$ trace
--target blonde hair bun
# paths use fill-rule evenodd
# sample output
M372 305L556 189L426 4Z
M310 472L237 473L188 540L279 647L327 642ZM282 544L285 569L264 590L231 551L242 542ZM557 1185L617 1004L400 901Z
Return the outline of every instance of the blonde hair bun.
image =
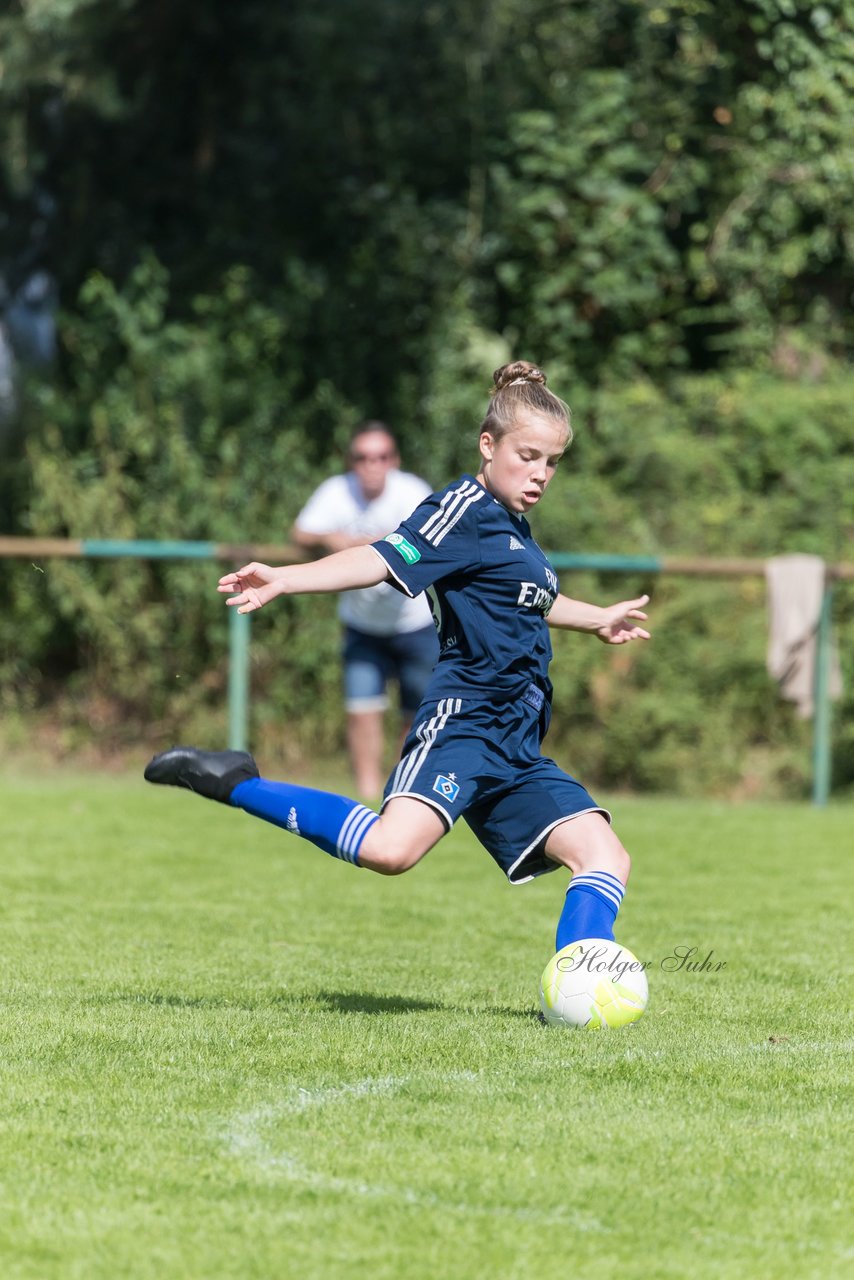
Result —
M493 375L494 387L494 393L501 391L512 384L536 383L544 386L547 381L546 374L535 364L525 361L514 361L496 370Z
M546 387L547 376L540 367L529 361L514 361L503 366L493 373L494 385L490 398L488 409L480 430L491 434L496 442L515 427L520 413L529 412L552 418L562 423L566 430L568 443L572 439L571 416L569 406Z

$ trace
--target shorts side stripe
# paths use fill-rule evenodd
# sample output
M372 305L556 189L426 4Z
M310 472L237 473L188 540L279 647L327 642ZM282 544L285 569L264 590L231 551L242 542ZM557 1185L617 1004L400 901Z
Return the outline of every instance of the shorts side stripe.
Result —
M419 726L416 731L421 743L401 761L394 774L391 788L393 792L405 791L409 788L425 762L431 748L440 732L445 726L451 715L460 713L461 699L446 698L437 703L436 713L430 720Z
M448 699L443 699L437 705L437 713L426 724L419 726L417 732L421 745L411 752L400 763L393 779L393 789L396 790L409 787L422 766L439 732L446 722L450 711Z
M429 719L426 723L419 725L416 731L420 745L401 760L395 771L392 784L392 789L396 790L408 785L410 775L417 770L419 759L429 747L434 737L434 727L439 721L445 704L443 699L437 705L437 714Z

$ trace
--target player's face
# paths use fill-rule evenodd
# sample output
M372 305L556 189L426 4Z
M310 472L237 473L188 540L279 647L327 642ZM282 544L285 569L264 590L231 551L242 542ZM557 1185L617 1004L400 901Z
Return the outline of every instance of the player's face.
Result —
M482 463L478 479L508 509L517 513L525 513L539 501L552 478L567 445L568 433L566 426L555 419L527 411L518 416L514 429L496 441L488 431L479 438Z
M383 493L388 472L399 465L399 456L393 440L382 431L366 431L354 438L350 447L349 462L366 499L370 501L379 497Z

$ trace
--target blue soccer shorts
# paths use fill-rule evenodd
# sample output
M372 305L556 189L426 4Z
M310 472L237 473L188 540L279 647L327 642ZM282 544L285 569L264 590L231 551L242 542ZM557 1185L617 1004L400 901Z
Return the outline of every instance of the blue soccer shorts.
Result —
M431 805L441 816L449 829L462 816L513 885L558 869L558 864L546 857L543 847L551 830L567 819L587 813L600 813L610 822L610 813L598 806L584 787L540 752L542 693L533 689L533 697L499 705L450 697L422 708L405 742L402 757L384 789L383 808L393 797L410 796Z
M396 679L400 693L400 707L404 720L410 721L419 707L439 653L438 638L433 623L413 631L386 636L369 634L350 627L345 628L342 656L344 676L345 707L349 712L385 711L388 707L387 682Z

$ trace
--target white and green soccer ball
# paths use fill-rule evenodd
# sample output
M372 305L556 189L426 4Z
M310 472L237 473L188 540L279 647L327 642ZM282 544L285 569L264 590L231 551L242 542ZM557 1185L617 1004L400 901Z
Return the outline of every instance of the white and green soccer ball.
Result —
M648 986L644 964L617 942L601 939L583 939L575 942L557 952L548 963L542 975L540 987L542 1012L549 1025L595 1029L618 1028L634 1022L642 1016L648 1001Z

